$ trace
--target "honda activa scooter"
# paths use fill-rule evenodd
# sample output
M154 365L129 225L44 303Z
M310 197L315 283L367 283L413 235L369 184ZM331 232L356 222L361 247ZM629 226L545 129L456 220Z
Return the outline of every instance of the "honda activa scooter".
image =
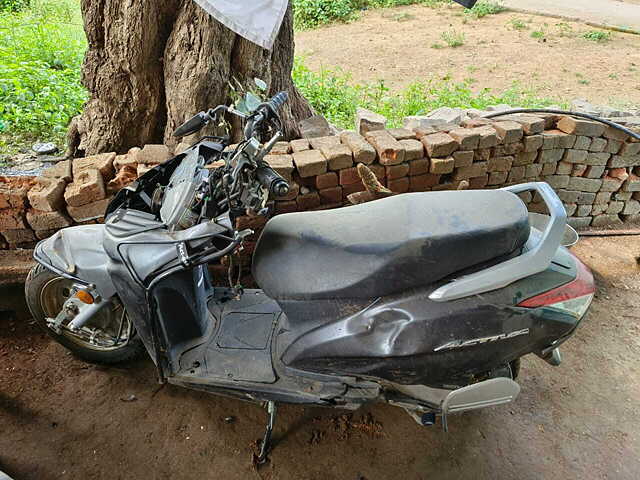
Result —
M267 404L269 420L259 460L266 456L278 401L352 409L378 400L403 408L421 425L433 424L439 416L446 430L450 414L512 402L521 390L516 381L520 357L533 353L555 366L560 363L559 346L573 334L593 299L595 288L591 272L561 244L566 228L566 213L560 200L546 183L531 183L493 190L408 193L340 209L283 214L268 220L254 251L252 272L261 289L243 290L232 281L230 286L213 285L206 265L232 257L252 231L235 229L237 216L268 214L268 197L285 196L289 185L264 159L282 133L278 112L287 97L280 93L268 102L241 111L224 105L197 115L177 129L177 136L191 135L222 114L240 116L244 124L244 140L233 149L221 137L205 137L181 154L146 173L114 198L108 209L105 224L70 227L39 243L34 254L37 263L25 285L31 312L58 341L86 360L112 363L131 359L144 347L156 365L160 381ZM536 191L546 203L551 216L533 223L517 192Z

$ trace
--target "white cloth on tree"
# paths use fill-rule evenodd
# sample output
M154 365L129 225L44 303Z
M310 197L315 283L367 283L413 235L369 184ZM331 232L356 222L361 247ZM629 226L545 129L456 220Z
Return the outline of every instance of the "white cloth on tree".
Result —
M233 31L266 49L271 49L277 36L288 5L288 0L193 0L217 20Z

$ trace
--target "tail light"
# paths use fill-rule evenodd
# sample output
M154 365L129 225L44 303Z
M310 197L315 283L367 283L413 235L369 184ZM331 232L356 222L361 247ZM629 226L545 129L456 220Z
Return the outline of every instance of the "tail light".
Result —
M585 314L593 299L596 290L592 273L579 259L574 256L574 260L576 264L577 276L573 281L569 283L523 301L516 306L530 308L548 307L564 311L580 319Z

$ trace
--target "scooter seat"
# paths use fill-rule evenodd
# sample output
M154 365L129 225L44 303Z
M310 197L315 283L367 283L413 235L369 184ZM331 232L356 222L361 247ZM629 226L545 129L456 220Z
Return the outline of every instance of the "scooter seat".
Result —
M449 191L403 194L359 205L330 210L282 214L271 219L264 229L256 247L253 260L253 276L266 294L272 298L286 300L306 300L340 298L374 298L432 284L462 270L513 253L524 245L529 235L528 213L524 203L513 193L501 190L478 190L474 191Z

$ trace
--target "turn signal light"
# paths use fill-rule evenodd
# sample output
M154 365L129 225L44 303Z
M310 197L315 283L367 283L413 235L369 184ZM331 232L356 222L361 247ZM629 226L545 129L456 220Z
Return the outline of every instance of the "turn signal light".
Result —
M93 304L95 300L91 294L84 290L78 290L76 294L75 295L79 300L86 304Z

